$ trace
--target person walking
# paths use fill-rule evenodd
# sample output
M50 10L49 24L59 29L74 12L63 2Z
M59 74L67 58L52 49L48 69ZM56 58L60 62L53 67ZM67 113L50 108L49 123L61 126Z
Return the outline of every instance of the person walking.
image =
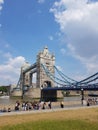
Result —
M61 108L64 108L64 103L63 100L60 104Z
M51 109L51 101L49 101L48 104L48 108Z

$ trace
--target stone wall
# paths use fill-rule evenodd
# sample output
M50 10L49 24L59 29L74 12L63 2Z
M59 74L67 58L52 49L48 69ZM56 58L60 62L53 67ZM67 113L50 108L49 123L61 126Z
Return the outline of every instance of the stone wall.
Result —
M50 73L54 75L55 73L54 67L55 63L55 59L54 55L49 52L47 47L45 47L43 51L39 52L37 56L37 86L38 88L47 87L49 86L52 87L54 86L54 81L49 78L49 75L48 77L44 70L41 64L45 65L48 69Z
M40 98L41 94L41 92L40 88L30 88L24 95L29 97L32 98Z

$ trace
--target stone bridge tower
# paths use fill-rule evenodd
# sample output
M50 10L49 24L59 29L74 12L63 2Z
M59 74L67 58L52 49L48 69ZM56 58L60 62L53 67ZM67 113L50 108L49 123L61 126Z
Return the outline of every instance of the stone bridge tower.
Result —
M37 87L40 88L49 87L53 87L55 85L53 80L48 77L45 72L41 64L44 64L48 69L50 73L54 75L55 73L54 67L55 63L55 56L49 52L48 48L46 46L43 51L39 52L37 56Z

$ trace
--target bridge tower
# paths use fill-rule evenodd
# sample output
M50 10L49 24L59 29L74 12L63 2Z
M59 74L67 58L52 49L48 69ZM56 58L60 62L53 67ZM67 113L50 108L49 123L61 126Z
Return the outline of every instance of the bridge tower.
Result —
M55 86L55 82L47 75L42 65L45 65L49 71L52 75L55 75L55 68L54 70L55 62L55 58L54 54L50 53L47 46L43 50L38 53L36 62L34 64L30 65L30 64L26 62L21 68L21 72L20 77L18 82L17 87L19 86L21 93L19 94L23 96L22 97L23 99L24 95L26 95L32 97L41 97L41 99L48 99L52 97L56 98L56 90L55 92L53 91L44 92L42 88L53 87ZM33 85L33 81L32 83L33 78L33 74L36 73L36 82L34 87ZM13 94L14 96L15 94L15 90Z
M55 56L49 52L48 47L46 47L42 50L44 51L39 52L37 56L37 87L40 88L49 87L53 87L54 85L54 81L46 75L45 70L44 72L43 68L41 64L45 65L48 69L50 73L54 75L55 73L54 67L55 63Z
M30 84L30 71L26 72L28 73L23 74L23 71L29 67L32 66L27 62L26 62L22 65L21 70L21 79L22 77L21 81L22 79L21 83L22 81L21 87L22 89L22 85L27 86L31 85Z

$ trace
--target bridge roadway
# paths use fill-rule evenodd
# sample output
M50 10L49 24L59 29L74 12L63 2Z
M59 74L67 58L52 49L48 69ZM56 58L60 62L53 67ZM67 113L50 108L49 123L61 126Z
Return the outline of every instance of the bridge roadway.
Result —
M43 88L42 91L55 90L67 90L78 91L76 90L81 91L81 90L88 91L97 91L98 90L98 86L94 85L90 86L86 87L88 86L84 86L74 87L76 86L72 87L67 86L69 87L65 86L67 87L56 87L58 86L54 87L51 87Z

